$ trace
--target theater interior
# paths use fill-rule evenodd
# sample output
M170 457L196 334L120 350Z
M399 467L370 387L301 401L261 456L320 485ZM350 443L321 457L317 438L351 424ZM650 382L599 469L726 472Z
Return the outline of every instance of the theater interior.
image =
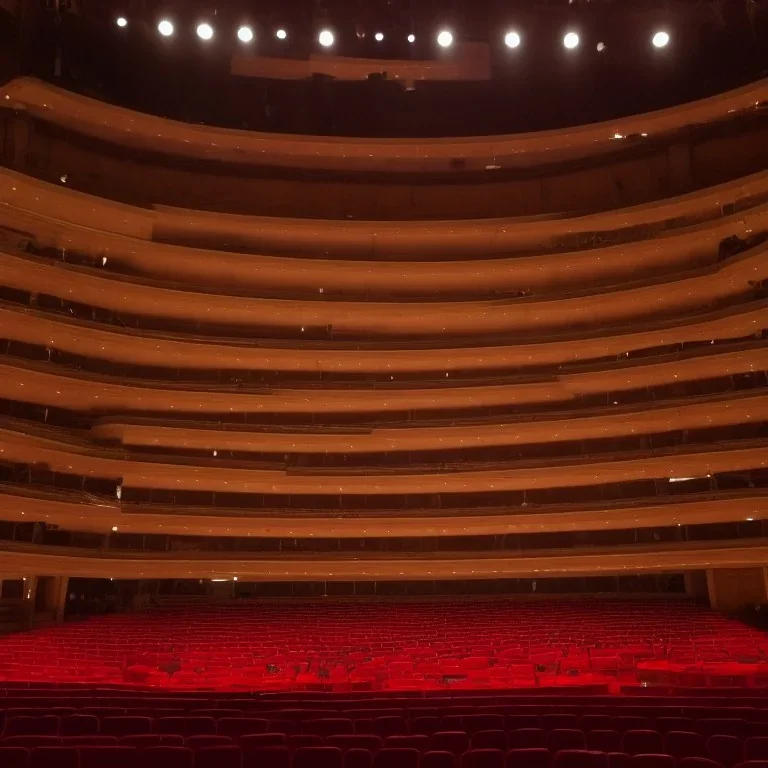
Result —
M0 0L0 768L768 768L768 5L762 0L386 0L169 0Z

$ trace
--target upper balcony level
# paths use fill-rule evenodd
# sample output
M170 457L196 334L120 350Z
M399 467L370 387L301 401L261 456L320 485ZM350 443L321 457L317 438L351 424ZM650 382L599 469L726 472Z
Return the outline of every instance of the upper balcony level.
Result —
M761 81L718 96L651 113L574 128L515 135L445 139L357 139L267 134L186 124L112 106L29 79L19 79L0 88L0 122L3 126L0 156L7 167L98 195L144 206L160 204L222 212L346 220L470 219L504 216L550 216L567 212L594 212L656 200L728 181L766 167L768 118L763 105L768 99L768 81Z

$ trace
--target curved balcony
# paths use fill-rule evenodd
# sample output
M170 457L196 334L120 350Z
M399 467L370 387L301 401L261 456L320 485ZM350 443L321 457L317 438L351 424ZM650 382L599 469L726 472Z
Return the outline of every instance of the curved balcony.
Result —
M160 206L140 208L50 184L4 169L0 173L0 209L9 205L15 217L17 210L38 215L43 212L55 219L63 216L69 224L135 238L223 249L327 257L381 260L392 257L438 261L538 253L556 250L576 250L609 243L626 243L706 222L714 223L726 215L765 203L768 193L768 170L722 184L665 200L592 214L575 216L414 221L375 221L321 220L225 214Z
M483 171L491 167L518 168L616 152L627 137L657 138L675 133L693 124L702 124L730 118L733 114L753 110L768 99L768 81L760 81L730 92L689 104L646 114L581 127L519 135L454 139L399 139L377 140L322 137L282 136L191 125L115 107L25 77L8 83L0 91L3 106L91 138L136 150L198 160L207 160L246 166L270 166L322 170L404 172L450 172L461 161L461 169Z
M709 494L693 494L675 498L620 500L590 505L572 503L528 509L510 506L494 514L482 509L456 509L449 512L432 509L392 510L384 514L372 514L370 510L313 512L282 509L269 510L244 508L186 507L182 505L136 504L43 488L0 484L0 499L3 503L2 519L21 523L36 520L68 530L108 534L116 527L122 533L155 533L184 536L285 537L306 538L415 537L468 536L549 533L568 531L604 531L760 520L768 516L768 493L765 489Z
M733 393L719 397L700 397L626 407L617 407L541 415L535 421L528 418L496 418L485 423L474 419L468 423L432 427L407 424L389 428L322 428L294 430L289 427L255 429L241 425L226 425L108 417L94 424L89 433L94 440L115 441L132 448L143 447L176 450L300 454L403 452L462 449L493 446L538 445L559 442L657 434L672 431L728 426L738 424L768 422L768 394Z
M542 378L475 386L427 386L423 384L390 388L321 388L301 389L262 387L251 389L235 386L205 387L146 379L127 383L121 377L89 375L49 365L24 361L4 362L0 357L0 397L16 401L96 413L115 411L143 413L211 414L252 413L355 413L368 414L437 409L541 404L572 401L580 395L627 391L654 386L684 383L714 377L735 375L768 369L768 347L761 343L726 351L714 347L705 354L663 356L659 359L624 361Z
M126 487L217 492L295 495L358 495L456 493L478 493L587 486L596 484L671 477L702 477L712 474L762 468L768 464L768 443L759 439L747 439L703 445L689 444L660 450L622 451L575 457L494 461L471 461L456 459L439 465L414 463L406 467L365 466L352 468L286 468L282 462L233 461L165 456L156 459L116 449L98 447L87 441L49 431L25 432L3 427L0 431L0 459L6 462L42 466L53 472L118 480Z
M280 557L262 557L240 554L229 557L166 553L160 554L86 550L7 544L0 545L0 555L7 573L34 573L99 578L213 578L273 581L415 580L506 578L542 578L559 575L593 575L605 573L661 573L714 568L762 567L768 558L768 542L762 538L747 545L740 542L697 543L609 549L591 548L582 552L534 552L510 555L468 553L440 553L436 555L361 556L295 555L280 553Z
M444 342L384 344L373 343L248 341L241 339L202 338L189 335L152 333L74 320L12 305L0 304L0 337L85 357L92 357L111 362L146 366L224 370L308 371L400 374L411 372L441 374L468 370L479 371L503 368L523 369L538 366L555 366L626 354L633 351L692 342L744 339L759 333L768 326L768 300L757 300L726 310L670 321L643 324L643 330L586 335L564 334L554 339L542 337L517 345L503 344L504 338L479 339L466 346L449 346Z
M754 292L754 287L768 278L768 244L764 244L718 264L665 281L616 286L611 290L571 295L476 302L464 301L408 302L364 302L258 298L197 292L124 277L118 278L93 269L66 266L26 256L0 252L0 282L6 287L31 293L41 293L109 311L151 318L155 327L163 321L182 321L194 328L196 324L271 328L287 331L299 338L306 327L332 328L335 336L419 337L520 332L544 332L573 327L622 326L641 319L668 317L734 301Z
M110 275L114 269L121 278L127 273L195 287L294 297L303 295L320 298L320 288L328 298L344 297L368 300L380 296L498 296L517 292L523 288L536 294L577 290L666 276L706 267L716 262L721 241L733 236L745 238L768 230L768 204L760 204L698 224L671 229L653 236L612 246L597 246L603 237L596 235L590 248L508 258L469 258L451 261L449 270L441 261L368 261L326 258L305 258L205 250L149 241L58 220L54 216L68 215L69 205L62 199L59 208L41 206L50 216L9 205L0 205L0 226L8 231L6 247L21 247L30 237L39 247L56 249L68 259L78 258ZM0 170L0 195L4 186Z

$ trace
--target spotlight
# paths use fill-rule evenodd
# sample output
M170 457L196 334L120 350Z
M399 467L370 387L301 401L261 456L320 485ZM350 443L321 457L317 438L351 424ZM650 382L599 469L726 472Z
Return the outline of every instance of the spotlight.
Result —
M160 34L165 37L170 37L174 32L174 26L168 19L162 19L159 23L157 28Z
M199 38L206 41L212 39L214 32L212 26L205 22L198 25L196 31Z
M374 36L374 39L378 42L382 42L384 39L384 34L381 32L376 32Z
M116 23L118 27L123 28L127 27L128 23L127 19L125 17L121 16L116 19Z
M250 43L253 39L254 35L252 29L248 26L243 25L239 28L237 32L237 36L241 43Z
M321 46L327 48L332 46L334 42L334 36L332 32L328 29L324 29L319 33L318 37L318 41Z
M440 47L446 48L451 46L453 42L453 36L451 32L447 30L441 30L437 36L437 42Z
M670 35L666 31L660 30L655 33L652 38L652 43L655 48L664 48L669 44L670 40Z
M407 41L410 43L414 43L416 39L415 35L413 34L409 34L407 37Z
M281 28L276 31L276 37L280 40L285 40L287 37L287 32L285 29Z
M570 50L575 49L579 44L580 40L578 34L572 31L566 33L563 39L563 44L565 48Z
M504 42L507 47L513 49L519 47L521 42L521 38L518 32L514 31L508 31L504 38Z

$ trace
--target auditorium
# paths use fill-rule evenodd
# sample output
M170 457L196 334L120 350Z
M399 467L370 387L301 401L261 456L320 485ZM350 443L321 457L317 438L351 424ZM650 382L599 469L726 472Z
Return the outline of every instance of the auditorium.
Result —
M768 6L759 0L514 0L365 0L193 0L0 0L0 768L768 768L768 343Z

